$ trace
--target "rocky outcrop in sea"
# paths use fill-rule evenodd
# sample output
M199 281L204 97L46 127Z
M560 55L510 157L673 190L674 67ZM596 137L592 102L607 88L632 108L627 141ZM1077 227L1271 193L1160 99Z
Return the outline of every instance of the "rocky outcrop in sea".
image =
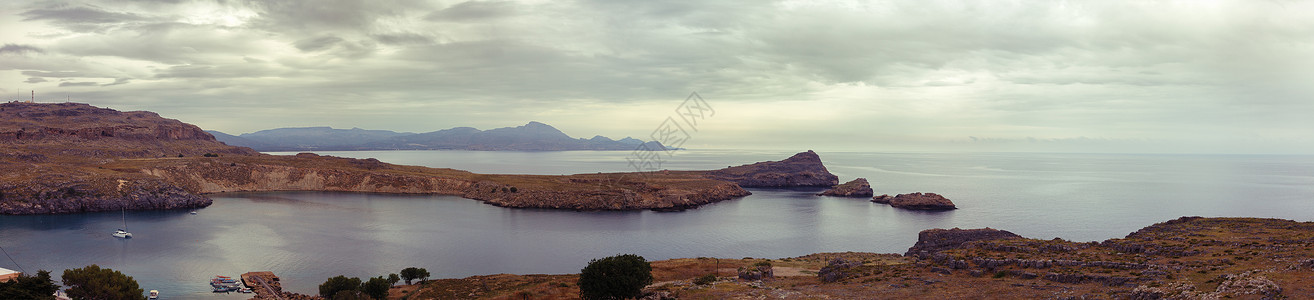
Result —
M873 197L872 202L892 205L892 207L915 210L949 210L956 209L955 203L940 195L933 193L919 193L901 194L894 196L884 195Z
M875 194L866 178L858 178L856 179L834 187L817 195L824 196L849 197L871 197Z

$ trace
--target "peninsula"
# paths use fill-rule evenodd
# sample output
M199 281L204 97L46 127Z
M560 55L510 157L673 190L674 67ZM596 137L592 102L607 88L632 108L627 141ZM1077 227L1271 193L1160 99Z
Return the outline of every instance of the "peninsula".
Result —
M77 103L0 103L0 171L0 214L47 214L119 210L166 209L203 207L212 203L204 194L226 192L277 191L328 191L455 195L504 207L586 210L680 210L751 194L742 187L833 186L838 178L826 170L816 152L806 151L781 161L759 163L710 171L668 171L637 173L605 173L556 176L479 174L454 169L393 165L373 159L342 158L305 153L293 156L265 155L245 147L227 146L196 126L143 111L124 112Z

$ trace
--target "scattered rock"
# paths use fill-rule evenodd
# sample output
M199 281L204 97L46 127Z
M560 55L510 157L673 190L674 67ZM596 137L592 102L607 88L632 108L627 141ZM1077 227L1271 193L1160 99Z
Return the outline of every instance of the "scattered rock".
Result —
M850 271L851 269L862 265L862 263L857 261L850 261L839 258L830 261L826 267L821 268L818 272L818 276L821 281L830 283L838 281L852 275Z
M771 265L767 264L768 265L758 265L742 267L738 268L738 278L745 280L752 281L774 278L774 273Z
M824 196L849 197L873 197L874 192L866 178L856 178L858 179L836 186L817 195Z
M956 209L956 205L948 199L940 195L933 193L919 193L901 194L896 196L882 195L873 197L872 202L887 204L897 208L917 210L949 210Z
M1278 296L1282 293L1282 289L1278 284L1254 271L1249 271L1235 275L1224 275L1225 281L1216 288L1216 293L1226 296L1236 297L1246 295L1256 295L1264 297L1266 299L1272 299Z

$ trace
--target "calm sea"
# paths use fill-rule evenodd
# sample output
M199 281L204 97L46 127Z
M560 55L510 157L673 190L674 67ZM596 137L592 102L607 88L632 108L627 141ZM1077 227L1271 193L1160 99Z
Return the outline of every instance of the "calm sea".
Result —
M1034 238L1088 241L1121 237L1139 228L1181 216L1242 216L1314 221L1314 156L1059 154L1003 153L867 153L821 152L827 167L844 181L868 177L877 193L937 192L953 200L961 209L944 212L905 211L863 200L812 196L816 189L750 189L754 195L682 212L583 212L500 208L457 197L301 192L214 194L215 204L192 215L185 211L126 212L126 224L136 238L120 241L109 234L124 223L120 212L46 216L0 216L0 245L18 262L0 261L0 268L60 270L94 264L119 270L136 278L145 290L158 289L169 299L246 298L241 295L210 294L207 279L215 275L235 276L247 271L272 271L281 276L287 289L312 295L326 278L338 275L368 277L394 273L407 266L425 267L437 278L503 273L574 273L591 259L621 253L637 253L651 260L686 257L787 257L834 251L902 252L915 242L917 231L929 228L999 228ZM391 163L455 168L484 173L553 174L629 171L624 152L588 152L375 151L371 152L321 152L328 155L379 159ZM680 151L662 166L671 169L709 169L789 157L789 152L708 150Z

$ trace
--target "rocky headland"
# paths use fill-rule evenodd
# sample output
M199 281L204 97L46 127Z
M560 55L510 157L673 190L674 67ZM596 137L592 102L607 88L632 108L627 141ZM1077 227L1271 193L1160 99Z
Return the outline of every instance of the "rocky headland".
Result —
M712 171L705 171L706 177L714 179L733 182L743 187L829 187L838 184L838 176L832 174L826 169L819 156L811 150L796 154L784 160L763 162L726 168Z
M455 195L505 207L587 210L680 210L751 194L742 187L833 186L838 178L827 171L815 151L802 152L782 161L765 162L711 171L670 171L639 173L607 173L555 176L478 174L460 170L393 165L370 159L351 159L305 153L294 156L264 155L248 148L225 145L198 127L149 112L124 112L77 103L42 104L28 103L0 103L0 172L0 214L34 214L69 213L131 209L173 209L202 207L212 203L204 194L249 191L328 191Z
M946 198L940 195L933 193L919 193L901 194L895 196L883 195L873 197L872 202L891 205L891 207L914 210L948 210L957 209L956 205Z
M834 187L818 194L820 196L851 197L862 198L873 197L874 192L866 178L858 178L856 179Z

